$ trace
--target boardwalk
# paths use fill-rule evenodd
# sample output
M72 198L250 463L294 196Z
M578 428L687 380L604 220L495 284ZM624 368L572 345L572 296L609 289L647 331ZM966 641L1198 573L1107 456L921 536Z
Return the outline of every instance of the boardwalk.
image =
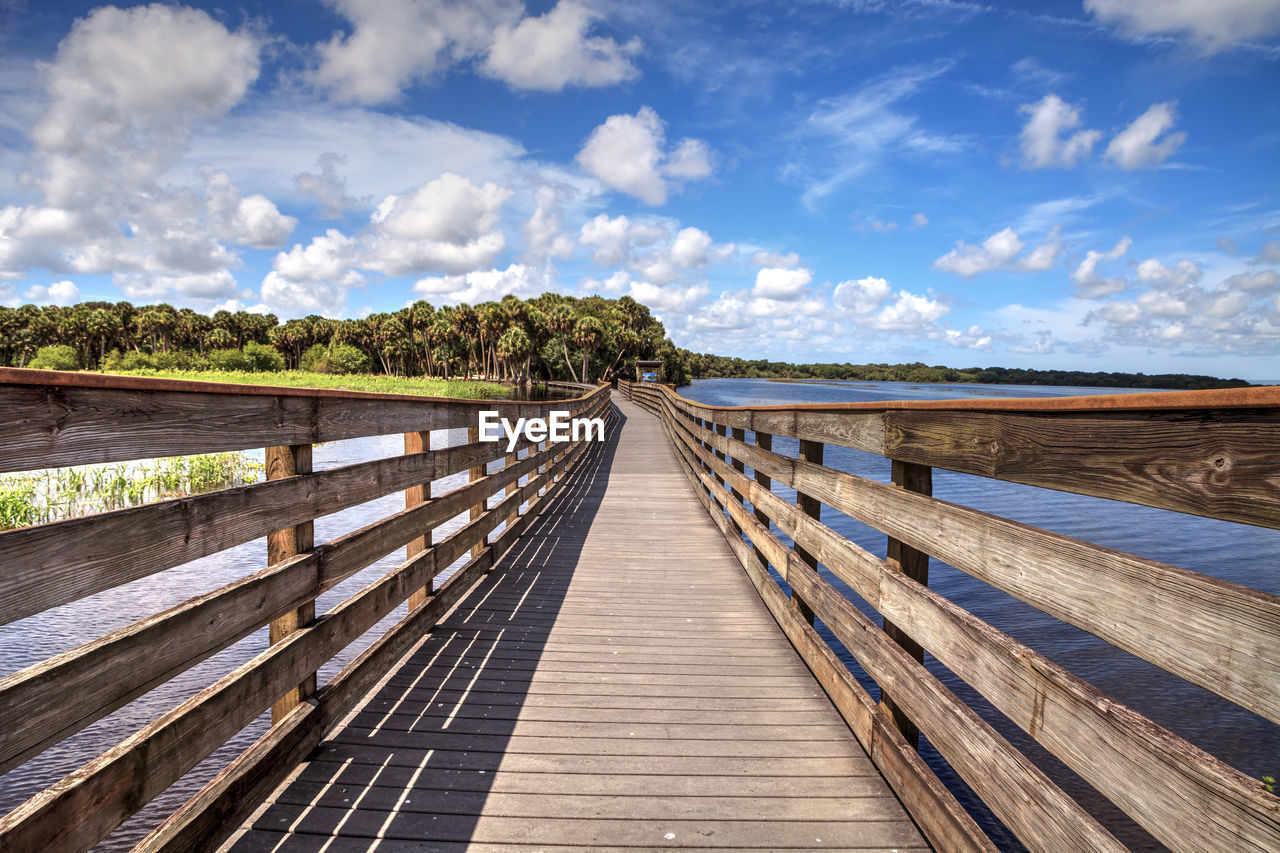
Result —
M495 570L273 797L227 845L234 850L483 850L617 848L913 849L926 847L914 826L775 623L696 498L657 419L615 396L621 415L608 444L582 464L553 504Z

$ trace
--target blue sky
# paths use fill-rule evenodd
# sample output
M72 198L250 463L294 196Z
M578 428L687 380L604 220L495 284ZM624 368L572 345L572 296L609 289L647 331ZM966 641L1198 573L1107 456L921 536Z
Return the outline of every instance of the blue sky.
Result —
M112 300L346 317L399 308L420 297L437 305L543 293L631 295L653 308L679 346L722 354L803 361L894 361L1280 378L1280 0L1097 0L1017 3L921 2L755 3L558 1L296 0L274 3L119 6L3 0L0 16L0 303Z

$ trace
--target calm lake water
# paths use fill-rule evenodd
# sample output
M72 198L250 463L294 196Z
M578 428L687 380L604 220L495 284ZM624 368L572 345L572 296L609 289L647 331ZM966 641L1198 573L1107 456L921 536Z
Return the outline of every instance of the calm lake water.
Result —
M1169 729L1250 776L1280 775L1280 727L1055 619L935 559L930 564L929 585L938 592ZM1280 593L1275 554L1280 553L1280 532L1096 498L1075 495L934 469L932 494L941 499L1269 592ZM740 379L701 380L679 391L686 398L713 405L750 405L992 397L1052 397L1140 392L1146 390L994 385L940 385L884 382L788 383ZM1155 841L927 654L928 668L1134 849L1162 849ZM922 738L922 754L1004 849L1017 850L1022 847L976 799L941 757ZM890 461L869 453L827 445L823 462L832 468L888 482ZM822 521L883 559L887 543L885 535L824 506ZM848 654L823 627L822 632L877 700L880 693ZM795 456L796 441L774 437L774 451ZM825 575L871 616L875 612L826 571ZM794 491L775 486L777 493L794 501Z

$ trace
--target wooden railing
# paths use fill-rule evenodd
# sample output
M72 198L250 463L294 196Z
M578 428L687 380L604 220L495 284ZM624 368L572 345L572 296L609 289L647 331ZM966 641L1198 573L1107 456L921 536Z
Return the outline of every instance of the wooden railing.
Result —
M1280 722L1280 597L1008 520L930 496L933 467L1273 528L1280 527L1280 395L1275 388L1048 400L961 401L726 408L702 405L650 384L621 383L626 396L661 418L690 480L773 614L926 835L939 850L990 850L992 843L914 750L918 730L1028 849L1047 851L1125 849L1112 834L922 664L923 649L1171 850L1280 850L1280 801L1263 785L1099 691L1076 675L949 601L927 585L929 555L1273 722ZM891 484L855 476L822 464L827 443L868 451L892 460ZM837 511L888 535L887 559L881 560L821 522L822 506ZM816 616L882 690L876 703L812 625ZM827 579L836 577L883 616L883 628L871 620ZM796 458L772 452L775 435L799 440ZM795 504L772 492L774 482L796 491ZM792 550L771 531L770 522L795 543Z
M530 512L583 456L587 443L521 444L509 455L506 442L476 442L477 410L498 410L503 417L544 416L553 408L588 417L609 415L607 388L555 403L516 403L245 386L0 369L0 472L266 447L267 481L0 533L0 625L19 620L266 535L264 569L0 679L0 773L15 767L253 632L270 624L270 647L0 819L0 851L87 850L271 707L272 725L264 735L141 843L142 850L204 849L226 835L467 591L526 528ZM405 454L313 472L310 449L316 442L403 433ZM402 490L406 509L320 544L314 542L312 520ZM320 616L315 615L316 597L402 546L409 559ZM407 614L317 690L316 670L408 600ZM430 431L468 427L469 443L430 450ZM443 494L431 494L431 482L467 470L470 481ZM470 523L434 542L432 531L470 508ZM442 582L437 576L470 551L468 562Z

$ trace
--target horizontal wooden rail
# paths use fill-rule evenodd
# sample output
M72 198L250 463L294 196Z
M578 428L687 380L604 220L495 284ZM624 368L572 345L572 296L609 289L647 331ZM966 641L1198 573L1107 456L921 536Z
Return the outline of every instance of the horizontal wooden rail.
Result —
M661 388L632 386L641 403L656 412L665 393L681 411L731 427L845 446L903 461L1036 486L1118 500L1260 526L1280 527L1280 479L1274 471L1274 437L1280 428L1280 389L1268 388L1056 399L1033 406L1017 400L950 402L948 409L927 401L904 404L849 404L821 406L727 408L702 406Z
M1172 850L1203 850L1280 848L1280 800L1247 776L1102 693L1079 677L984 622L845 538L808 512L772 493L773 482L786 486L948 563L1274 721L1280 709L1280 597L1010 521L891 485L861 478L749 443L746 430L755 428L808 441L858 434L866 425L863 407L829 411L716 408L687 401L664 389L623 382L623 393L661 418L696 490L772 611L935 846L949 850L969 834L964 821L934 819L953 807L912 766L901 737L875 741L871 730L891 728L887 705L874 706L765 570L770 563L794 592L835 635L913 726L917 726L987 805L1033 850L1116 849L1114 839L796 553L803 549L931 655ZM1241 457L1263 458L1261 447L1276 440L1280 395L1247 394L1248 406L1231 407L1222 395L1196 397L1221 408L1213 417L1164 409L1167 420L1218 432L1228 411L1251 426L1234 434ZM1267 466L1258 461L1234 517L1255 522L1280 469L1274 455ZM906 412L930 419L975 413L968 407L933 407ZM1125 419L1139 410L1108 401L1084 408ZM1079 413L1058 403L1030 411L1040 418L1067 419ZM770 520L797 545L794 552L768 529ZM1207 441L1185 432L1188 448ZM815 434L815 414L830 421ZM904 409L884 406L881 417Z
M17 570L0 580L0 613L19 618L358 503L502 460L501 468L243 578L0 680L0 772L15 766L277 618L296 609L392 551L416 540L430 543L388 574L312 622L275 641L267 650L0 820L0 849L82 850L90 847L274 703L279 697L420 589L429 591L420 606L316 694L297 705L249 752L218 778L231 786L215 798L203 793L174 826L174 838L200 839L209 821L245 808L227 792L262 792L266 777L289 769L273 760L301 754L382 674L377 670L419 638L519 534L530 518L519 507L537 505L587 449L586 442L533 445L525 441L509 456L505 442L477 443L417 453L1 534L0 559ZM130 382L117 389L93 376L71 390L93 394L142 394L139 412L153 413L173 403L176 392L214 421L227 405L225 386L209 389ZM396 404L418 406L415 424L463 426L454 403L369 395L306 394L284 388L290 406L379 402L390 407L389 425L367 434L403 431ZM554 404L480 404L518 417L543 416L554 406L587 417L608 416L608 390L596 389L583 397ZM498 494L501 500L439 542L431 543L434 528ZM432 578L470 550L477 554L444 585L432 591ZM28 399L33 386L25 381L0 385L0 399ZM232 397L236 405L272 400L274 395L255 389ZM62 588L46 594L31 582L40 576L46 585ZM160 552L126 565L149 546ZM503 534L488 544L488 534L505 522Z
M1020 599L1267 718L1280 723L1280 597L1271 594L1040 529L871 480L756 448L680 419L679 424L693 436L787 486L819 498L822 503L905 542ZM768 500L758 488L751 493L775 519L787 512L785 502ZM1113 614L1128 610L1128 619L1118 622ZM875 605L869 589L856 590Z
M503 417L546 417L551 410L574 410L574 401L514 402L255 386L0 368L0 384L6 409L4 442L0 444L0 472L249 449L275 445L316 443L369 436L475 426L479 410L495 410Z

